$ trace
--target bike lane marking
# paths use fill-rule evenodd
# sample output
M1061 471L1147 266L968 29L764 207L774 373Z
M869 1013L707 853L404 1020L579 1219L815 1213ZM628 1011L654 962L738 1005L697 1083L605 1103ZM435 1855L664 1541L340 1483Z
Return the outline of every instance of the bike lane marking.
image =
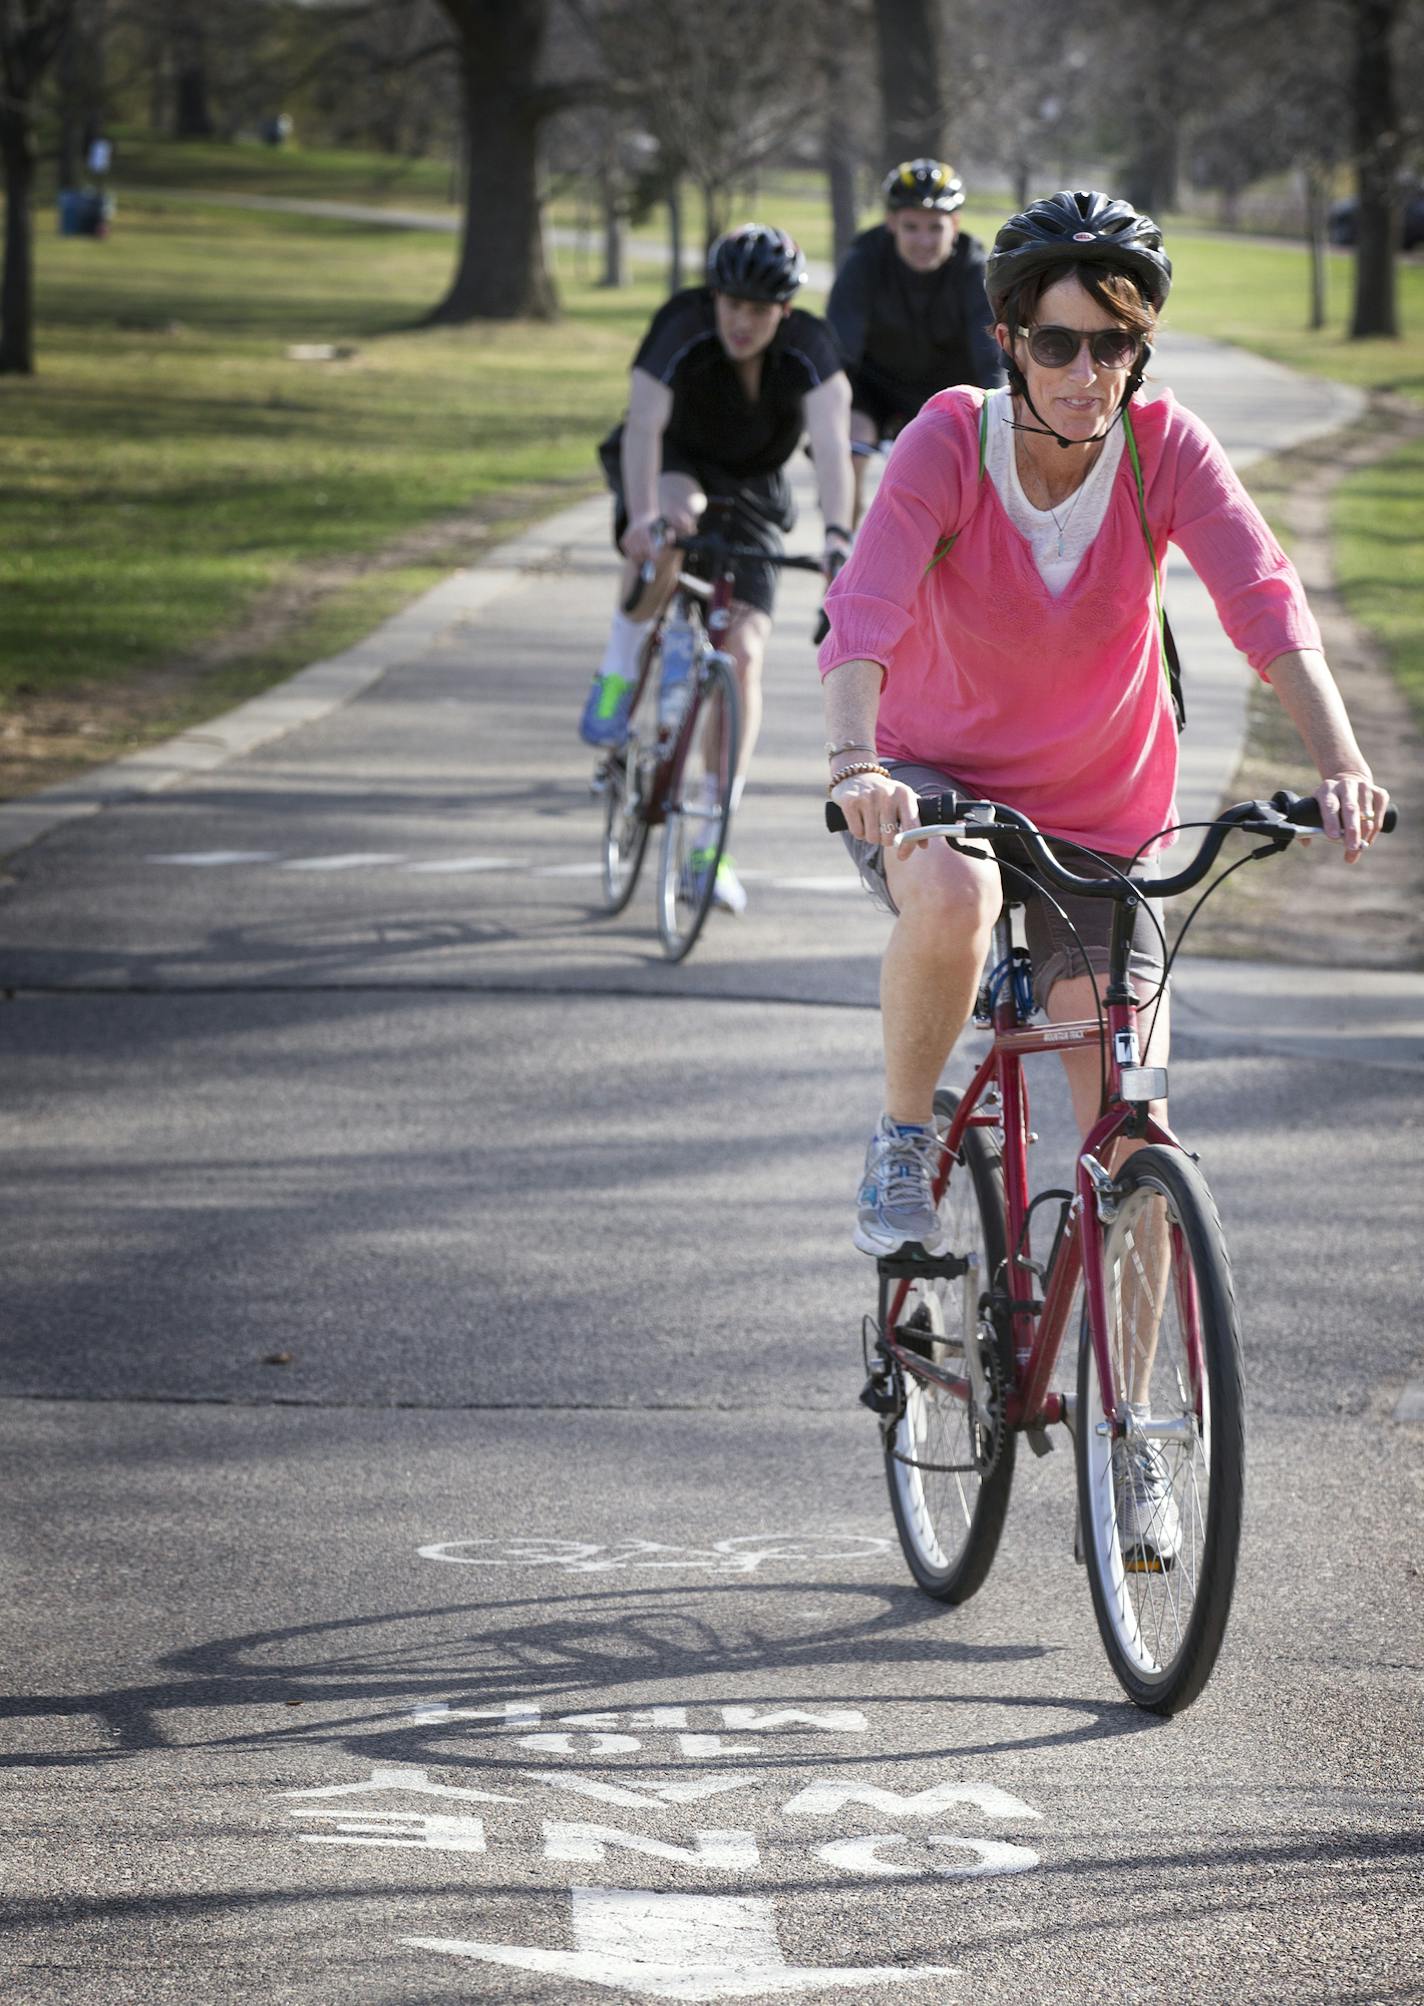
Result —
M564 1887L566 1949L472 1933L401 1935L407 1952L519 1969L633 1998L699 2001L828 1990L865 1991L960 1974L943 1963L808 1965L787 1960L777 1932L777 1898L754 1891L757 1877L771 1873L783 1891L788 1859L863 1889L877 1881L966 1882L1029 1872L1040 1864L1036 1849L981 1827L1037 1825L1043 1814L991 1780L950 1774L928 1759L897 1789L867 1779L863 1767L886 1722L884 1707L784 1703L775 1697L703 1698L555 1711L539 1692L481 1700L478 1692L408 1706L395 1729L422 1733L422 1765L385 1761L358 1777L280 1793L292 1835L305 1845L439 1854L447 1863L439 1887L457 1858L477 1904L484 1872L505 1890L522 1878L527 1899L548 1900L548 1868L578 1870ZM701 1549L633 1538L606 1542L530 1539L435 1542L419 1550L430 1560L503 1567L537 1565L582 1574L684 1565L743 1577L779 1558L802 1563L814 1549L853 1560L870 1558L888 1544L876 1535L737 1534ZM589 1870L622 1864L695 1886L595 1885ZM431 1728L450 1744L460 1783L443 1781L429 1747ZM497 1774L479 1776L485 1748Z

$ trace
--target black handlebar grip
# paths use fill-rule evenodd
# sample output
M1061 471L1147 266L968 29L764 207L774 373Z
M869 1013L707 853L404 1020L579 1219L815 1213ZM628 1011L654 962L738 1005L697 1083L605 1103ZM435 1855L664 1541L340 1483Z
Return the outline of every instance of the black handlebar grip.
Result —
M969 797L961 797L952 791L936 795L921 796L919 800L919 820L922 827L946 826L960 820L963 801ZM834 834L847 831L846 820L840 806L832 800L826 803L825 816L827 829Z
M1271 797L1271 805L1286 817L1294 826L1307 829L1319 829L1323 826L1321 805L1316 796L1297 796L1289 790L1282 789ZM1381 825L1381 833L1392 833L1397 826L1397 810L1391 806L1386 809Z

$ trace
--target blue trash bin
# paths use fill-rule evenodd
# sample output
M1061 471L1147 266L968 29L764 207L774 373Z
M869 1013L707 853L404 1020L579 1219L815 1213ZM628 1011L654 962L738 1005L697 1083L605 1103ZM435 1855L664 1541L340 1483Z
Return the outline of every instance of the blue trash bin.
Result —
M109 210L108 199L97 193L79 190L60 190L58 197L58 211L59 233L64 236L102 236L106 229Z

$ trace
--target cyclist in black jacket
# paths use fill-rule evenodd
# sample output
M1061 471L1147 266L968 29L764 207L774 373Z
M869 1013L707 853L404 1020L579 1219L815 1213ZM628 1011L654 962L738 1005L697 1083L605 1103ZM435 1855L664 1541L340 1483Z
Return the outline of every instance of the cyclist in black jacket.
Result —
M883 183L886 219L855 238L831 291L826 313L844 356L853 391L851 430L858 517L865 461L884 440L892 439L936 391L966 383L991 390L1003 382L1002 355L995 341L984 284L985 254L975 238L960 230L956 213L965 200L962 183L946 163L918 158L895 167Z

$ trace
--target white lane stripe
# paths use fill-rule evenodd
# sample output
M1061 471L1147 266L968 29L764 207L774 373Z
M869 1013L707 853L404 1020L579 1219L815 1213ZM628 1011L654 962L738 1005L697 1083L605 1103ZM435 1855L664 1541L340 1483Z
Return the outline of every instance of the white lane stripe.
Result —
M435 859L406 865L405 869L413 874L446 874L475 873L519 868L518 859L495 856L467 856L447 859Z
M317 872L333 872L380 865L404 863L403 853L345 853L318 857L289 859L280 866L283 870Z
M1393 1413L1393 1420L1400 1422L1424 1422L1424 1381L1407 1383Z
M184 867L208 868L248 864L273 864L285 871L328 873L380 867L395 868L410 874L438 876L520 871L541 879L577 879L598 877L603 866L590 860L538 867L509 856L470 855L410 861L401 853L365 852L282 858L277 851L227 851L151 854L147 862ZM748 869L740 874L745 882L762 889L836 895L861 891L860 879L845 874L782 876L769 871Z
M150 855L146 861L189 867L215 867L243 863L273 862L280 853L263 850L214 850L205 852L161 854Z

